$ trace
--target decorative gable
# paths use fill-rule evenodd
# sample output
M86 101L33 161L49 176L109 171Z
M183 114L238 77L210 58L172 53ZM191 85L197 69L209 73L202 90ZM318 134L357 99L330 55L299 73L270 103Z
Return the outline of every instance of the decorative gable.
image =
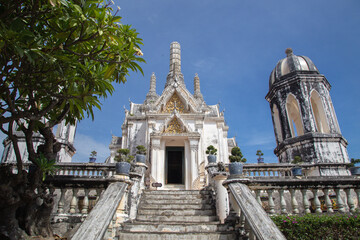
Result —
M178 113L188 113L188 112L185 106L178 95L175 92L166 104L164 110L163 108L162 113L173 113L175 109Z
M178 118L174 117L167 125L168 126L164 129L163 133L185 133L186 131L186 130L183 126L179 121Z

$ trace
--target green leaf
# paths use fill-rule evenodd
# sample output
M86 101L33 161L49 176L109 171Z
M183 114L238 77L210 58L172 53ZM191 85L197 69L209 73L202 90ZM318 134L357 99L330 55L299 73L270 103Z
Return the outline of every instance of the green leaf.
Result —
M115 63L111 63L113 64L109 65L104 75L104 78L107 79L111 76L116 68L116 64Z

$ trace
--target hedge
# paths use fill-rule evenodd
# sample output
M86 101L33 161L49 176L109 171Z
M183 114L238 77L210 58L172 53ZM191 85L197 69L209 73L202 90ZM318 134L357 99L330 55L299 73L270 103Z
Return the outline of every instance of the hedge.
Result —
M330 215L324 214L322 215L309 214L301 216L291 216L283 215L271 216L271 218L279 228L288 240L294 239L309 240L319 239L323 240L342 239L356 240L360 239L360 215L356 215L336 214Z

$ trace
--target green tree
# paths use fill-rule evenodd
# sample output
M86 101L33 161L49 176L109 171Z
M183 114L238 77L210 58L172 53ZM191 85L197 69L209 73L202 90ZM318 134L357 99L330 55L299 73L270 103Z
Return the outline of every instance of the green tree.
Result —
M18 145L18 140L13 130L21 130L25 136L28 155L28 160L37 165L41 153L50 162L54 160L59 147L52 132L52 128L63 120L71 123L93 115L94 108L100 108L100 100L106 97L114 91L113 83L125 83L130 71L142 71L139 63L144 62L140 48L142 41L135 29L119 22L121 18L114 13L112 2L104 0L28 0L10 1L0 0L0 115L1 131L5 133L12 142L16 157L19 174L12 176L8 170L1 176L11 175L11 177L1 177L1 186L6 187L6 192L0 190L0 215L9 219L0 222L0 235L12 239L21 239L26 235L51 235L51 230L36 226L36 218L32 218L28 213L33 211L23 211L23 219L15 219L15 212L40 196L43 192L34 193L30 196L25 196L27 187L18 188L19 185L40 189L42 173L35 174L32 180L23 170L22 161ZM44 138L45 142L40 148L34 149L32 139L34 132L40 133ZM11 194L18 196L18 198L8 199ZM29 223L24 219L32 219L34 223ZM28 199L26 204L23 199Z

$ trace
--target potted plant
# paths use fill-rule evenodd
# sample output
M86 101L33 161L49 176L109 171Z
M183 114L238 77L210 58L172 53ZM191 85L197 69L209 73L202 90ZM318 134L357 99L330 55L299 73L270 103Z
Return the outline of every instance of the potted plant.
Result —
M139 145L135 148L137 149L136 154L136 162L138 162L145 163L146 161L146 149L143 145Z
M212 145L211 145L207 147L206 154L208 154L208 163L216 163L216 161L217 149Z
M291 172L292 170L292 175L295 176L302 176L302 168L299 166L294 166L296 167L292 167ZM303 163L302 158L299 156L295 156L292 162L291 163L291 164L295 164L298 165Z
M258 159L258 164L264 163L264 158L261 157L264 155L261 150L257 150L256 154L258 157L257 161Z
M356 175L360 175L360 167L355 166L355 164L360 163L360 159L356 159L352 158L349 165L348 166L349 169L351 173L351 175L358 176Z
M243 171L243 163L244 163L248 160L245 158L243 158L243 155L239 147L235 147L231 149L231 154L229 157L230 162L232 162L229 165L229 169L230 175L241 175Z
M96 161L97 152L95 150L91 152L89 159L89 163L95 163Z
M117 154L114 159L117 162L115 166L116 168L116 174L127 175L129 175L131 165L130 163L134 158L134 156L130 155L129 156L130 150L128 149L119 149L117 152Z

